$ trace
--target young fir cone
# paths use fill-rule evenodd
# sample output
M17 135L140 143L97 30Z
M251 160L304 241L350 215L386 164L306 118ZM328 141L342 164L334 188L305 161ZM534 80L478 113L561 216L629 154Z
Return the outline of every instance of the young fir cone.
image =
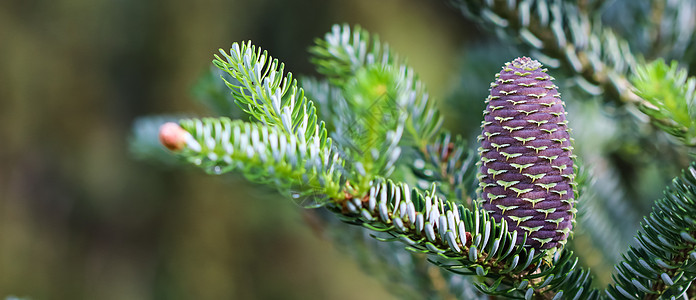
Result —
M526 244L536 249L560 248L564 245L571 229L575 213L574 202L574 166L571 141L563 104L556 86L552 83L553 77L549 76L538 61L522 57L507 63L492 84L482 124L481 146L479 150L480 159L479 190L483 199L483 207L498 221L504 219L508 223L510 231L516 231L520 234L528 233Z

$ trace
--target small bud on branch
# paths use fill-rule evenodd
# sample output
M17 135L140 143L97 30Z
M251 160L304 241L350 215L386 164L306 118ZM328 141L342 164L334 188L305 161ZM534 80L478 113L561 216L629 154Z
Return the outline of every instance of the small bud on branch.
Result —
M177 124L172 122L167 122L160 127L159 136L160 141L164 146L170 150L174 151L178 151L184 148L186 144L186 138L188 134L186 131Z

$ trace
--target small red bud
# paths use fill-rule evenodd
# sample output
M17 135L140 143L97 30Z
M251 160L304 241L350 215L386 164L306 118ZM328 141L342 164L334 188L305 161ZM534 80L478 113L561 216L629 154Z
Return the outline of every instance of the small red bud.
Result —
M164 146L173 151L178 151L184 148L186 142L186 138L187 132L177 124L172 122L167 122L160 127L159 136L160 141Z

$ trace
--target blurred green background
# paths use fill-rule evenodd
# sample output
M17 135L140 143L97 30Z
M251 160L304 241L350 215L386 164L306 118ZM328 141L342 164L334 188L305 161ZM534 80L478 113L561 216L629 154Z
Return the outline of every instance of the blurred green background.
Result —
M306 50L315 37L322 37L334 23L360 24L386 41L414 67L436 98L446 97L455 82L462 50L480 36L474 28L442 1L403 0L307 1L204 0L200 1L153 0L3 0L0 9L0 299L8 295L39 299L356 299L388 299L392 296L328 241L304 223L301 209L273 192L252 187L239 177L210 177L197 170L183 170L137 160L129 153L128 138L134 118L150 114L173 113L208 114L192 97L190 88L209 65L218 48L227 48L235 41L251 40L287 64L286 69L298 74L314 75Z

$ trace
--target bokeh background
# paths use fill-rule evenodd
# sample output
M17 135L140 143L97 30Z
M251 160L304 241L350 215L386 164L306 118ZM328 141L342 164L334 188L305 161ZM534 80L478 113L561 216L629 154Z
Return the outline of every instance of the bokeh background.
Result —
M0 299L10 295L35 299L356 299L392 299L380 284L360 270L347 255L305 224L300 207L270 191L259 189L234 176L210 177L197 170L175 168L137 159L130 153L128 142L132 124L137 117L152 114L206 114L204 107L192 99L191 87L208 68L217 48L228 48L232 42L250 40L286 63L286 69L298 74L314 75L306 50L315 37L322 37L334 23L360 24L389 43L415 68L436 98L450 96L465 48L483 38L478 29L442 1L403 0L307 1L209 0L197 1L157 0L3 0L0 4ZM479 107L470 110L480 117ZM456 128L456 119L447 126Z

